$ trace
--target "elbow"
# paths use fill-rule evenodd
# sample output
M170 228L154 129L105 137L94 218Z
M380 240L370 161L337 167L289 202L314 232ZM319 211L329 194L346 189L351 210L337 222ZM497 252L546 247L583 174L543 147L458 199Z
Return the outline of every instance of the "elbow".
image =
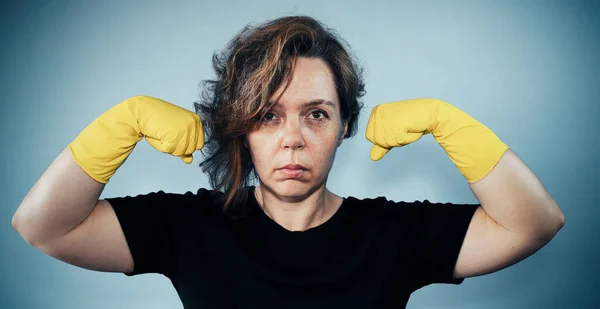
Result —
M28 231L25 227L31 224L29 224L25 223L23 218L21 218L18 214L14 214L12 218L11 223L12 226L15 231L20 235L22 239L30 245L35 247L36 245L34 239L31 235L33 231Z
M564 226L566 221L565 217L563 213L559 211L557 215L552 218L554 219L549 220L542 232L539 233L541 241L547 243L551 241L556 235Z
M12 216L11 224L13 228L27 243L31 245L32 244L31 240L27 237L25 235L22 230L22 223L18 216L16 214Z
M560 210L559 219L559 225L558 229L560 230L563 226L564 227L566 220L564 213L561 211Z
M555 234L564 227L566 220L565 216L561 211L558 220L558 222Z
M556 203L555 201L553 206L553 208L555 211L555 216L554 214L555 220L554 234L555 234L561 229L564 227L566 220L564 213L562 211Z
M13 216L11 222L12 227L16 230L18 231L17 228L17 218L16 214L14 215Z
M19 214L18 210L12 217L11 222L11 224L14 230L21 234L21 230L20 230L22 223Z
M27 243L31 244L31 242L28 237L25 237L25 235L22 230L22 223L17 214L15 213L12 218L11 223L11 224L13 228Z

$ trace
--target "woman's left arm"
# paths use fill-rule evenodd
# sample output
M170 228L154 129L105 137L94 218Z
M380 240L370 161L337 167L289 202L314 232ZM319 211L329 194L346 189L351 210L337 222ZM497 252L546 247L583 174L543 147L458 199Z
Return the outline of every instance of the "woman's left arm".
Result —
M507 149L488 175L478 181L469 183L470 188L480 202L481 206L475 213L466 234L455 268L454 277L459 278L471 277L490 273L512 265L530 256L550 241L565 224L565 216L538 178L512 150Z
M378 161L394 147L401 147L419 140L425 134L431 134L467 180L473 192L481 204L474 213L462 244L454 270L454 278L464 278L487 274L512 265L528 257L550 241L565 223L565 217L558 206L532 171L519 159L517 155L488 128L461 110L442 100L425 98L386 103L376 106L371 113L366 131L366 138L374 144L370 154L372 160Z

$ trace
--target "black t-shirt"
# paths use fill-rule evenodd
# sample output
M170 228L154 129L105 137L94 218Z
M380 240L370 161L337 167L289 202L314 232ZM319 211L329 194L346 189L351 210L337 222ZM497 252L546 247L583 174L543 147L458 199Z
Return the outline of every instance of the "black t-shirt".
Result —
M288 231L265 214L257 203L251 185L248 189L247 212L242 218L235 218L224 214L218 201L223 193L202 188L195 193L189 191L182 194L159 192L106 199L113 206L125 236L135 264L133 272L124 274L130 276L148 273L160 273L170 279L186 309L209 308L404 308L412 292L431 283L461 284L464 279L453 279L453 270L469 224L475 210L479 205L473 204L432 203L427 200L411 202L395 202L382 197L361 199L346 197L337 212L325 223L305 231Z

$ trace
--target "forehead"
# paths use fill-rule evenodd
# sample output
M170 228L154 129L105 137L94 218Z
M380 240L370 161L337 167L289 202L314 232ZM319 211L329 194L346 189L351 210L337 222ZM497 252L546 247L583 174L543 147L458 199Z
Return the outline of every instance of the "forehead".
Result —
M315 58L311 58L299 57L296 61L294 71L290 82L286 90L285 83L272 95L271 101L285 108L300 106L304 106L308 103L317 104L314 102L324 103L325 107L329 101L334 107L339 105L333 74L326 62L321 59Z

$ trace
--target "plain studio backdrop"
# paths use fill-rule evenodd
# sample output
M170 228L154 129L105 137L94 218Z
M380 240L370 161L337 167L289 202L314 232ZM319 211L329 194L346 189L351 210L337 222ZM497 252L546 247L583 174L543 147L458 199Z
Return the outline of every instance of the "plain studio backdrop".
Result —
M394 149L378 162L369 160L370 143L363 137L371 107L385 102L420 97L436 97L450 102L489 127L535 172L566 214L566 225L550 244L519 264L489 275L466 279L462 286L430 285L412 294L407 308L599 308L600 271L598 180L598 138L600 55L599 2L565 1L463 1L415 2L385 1L176 1L109 1L25 1L21 4L2 4L0 20L1 126L2 200L0 234L0 308L86 308L182 308L176 292L166 277L152 274L130 277L117 273L102 273L78 268L52 258L29 246L9 224L15 211L30 188L60 152L85 126L110 107L133 95L154 95L190 110L199 98L199 81L212 77L211 56L245 25L292 14L312 15L337 31L349 43L364 69L367 93L357 135L340 146L327 186L341 196L371 197L384 196L392 200L477 203L465 180L431 135L401 149ZM160 153L143 140L105 188L102 197L133 195L159 190L183 192L209 186L207 177L200 171L198 152L192 165L183 164L179 158Z

